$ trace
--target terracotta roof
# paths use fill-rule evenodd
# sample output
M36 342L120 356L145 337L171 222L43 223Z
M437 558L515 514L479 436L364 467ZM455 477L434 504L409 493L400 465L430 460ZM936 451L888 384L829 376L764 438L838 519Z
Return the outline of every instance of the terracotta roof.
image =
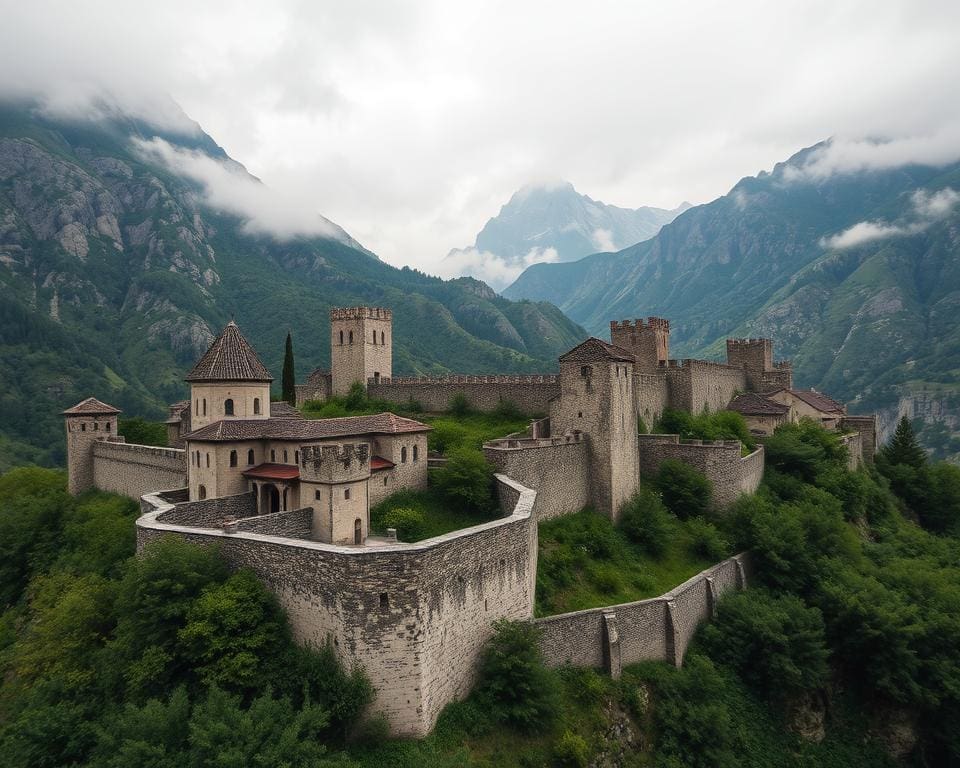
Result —
M113 406L104 403L93 397L89 397L72 407L62 412L63 415L109 415L122 413L121 411Z
M263 463L240 473L245 477L261 479L282 480L288 480L299 479L299 468L295 465L272 463Z
M262 363L253 349L241 333L235 323L231 321L213 342L205 353L186 377L184 381L246 381L269 382L273 380L269 372Z
M395 463L379 456L373 456L370 461L370 467L371 471L375 471L383 469L390 469L396 466Z
M783 415L789 411L789 407L780 403L770 400L760 395L752 393L744 393L734 398L727 406L727 410L734 411L746 415Z
M216 422L188 434L185 439L190 441L223 442L262 439L302 442L334 438L381 434L421 433L431 430L429 426L413 420L397 416L391 413L382 413L374 415L313 420L307 419L275 418L250 420L240 419L229 419Z
M591 336L585 341L559 357L560 362L596 362L608 360L631 362L635 362L635 356L627 350Z
M270 418L303 419L302 415L295 407L284 401L275 401L270 403Z
M824 394L813 390L782 389L768 394L776 394L776 392L786 391L819 411L826 413L833 413L844 414L844 406L835 400Z

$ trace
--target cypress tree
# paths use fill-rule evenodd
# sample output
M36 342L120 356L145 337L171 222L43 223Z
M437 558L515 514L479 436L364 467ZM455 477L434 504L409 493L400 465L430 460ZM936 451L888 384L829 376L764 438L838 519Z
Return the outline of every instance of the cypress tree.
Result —
M282 399L291 405L295 405L296 398L295 389L295 372L293 348L291 335L289 331L286 338L285 353L282 374Z
M909 419L904 415L899 422L893 437L884 450L886 460L891 464L903 464L919 469L926 465L927 455L917 439Z

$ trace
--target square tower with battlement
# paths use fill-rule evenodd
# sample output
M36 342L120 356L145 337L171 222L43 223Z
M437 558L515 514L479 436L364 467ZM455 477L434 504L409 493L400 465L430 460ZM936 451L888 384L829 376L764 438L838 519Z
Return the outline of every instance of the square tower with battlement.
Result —
M369 443L327 444L302 445L299 452L300 490L300 504L313 507L312 533L315 540L336 544L362 544L367 537L369 526L368 482L371 472L371 452Z
M659 367L669 359L669 346L670 326L668 320L650 316L645 323L643 319L616 321L610 321L610 332L612 344L632 353L636 359L635 373L656 373Z
M747 389L752 392L764 392L779 388L792 388L792 364L788 361L774 363L772 340L767 338L752 339L742 338L740 339L726 339L727 365L744 369Z
M332 395L337 396L347 395L353 383L360 382L365 388L368 380L392 377L392 311L386 308L374 307L332 308L330 312Z

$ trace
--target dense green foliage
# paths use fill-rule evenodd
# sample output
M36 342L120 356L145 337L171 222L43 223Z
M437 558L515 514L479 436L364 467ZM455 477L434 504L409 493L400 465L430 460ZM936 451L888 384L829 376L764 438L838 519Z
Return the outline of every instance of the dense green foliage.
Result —
M167 434L166 425L161 422L148 421L140 417L119 419L117 432L125 438L126 443L152 446L167 447Z
M677 434L683 439L720 440L731 440L738 439L749 452L756 448L756 442L741 414L731 411L703 412L696 414L681 410L666 409L654 427L654 433L665 434Z
M653 487L660 495L667 508L680 519L685 520L705 515L709 509L712 492L711 484L705 476L681 461L672 459L662 461L652 482Z
M489 513L493 511L496 503L493 491L493 470L481 451L472 448L462 447L447 451L446 462L431 474L431 482L437 489L452 504L474 513Z
M295 389L296 381L295 364L291 332L288 331L286 338L284 355L282 368L281 389L281 396L284 401L291 405L296 405L296 394Z
M216 551L167 537L150 545L141 558L133 558L135 503L111 495L93 492L76 499L66 495L63 475L48 470L20 469L0 477L0 540L4 612L0 624L0 748L7 766L84 764L93 766L152 765L314 765L329 747L340 745L372 693L361 671L343 672L330 648L315 651L295 646L276 600L249 571L229 572Z

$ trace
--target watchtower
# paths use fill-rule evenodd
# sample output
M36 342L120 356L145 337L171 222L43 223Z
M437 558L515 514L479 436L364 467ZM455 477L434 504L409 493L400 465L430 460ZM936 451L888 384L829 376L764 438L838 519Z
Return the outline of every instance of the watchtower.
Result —
M366 387L369 378L392 377L392 311L386 308L374 307L353 307L349 308L334 308L330 310L332 387L332 393L336 396L346 395L353 383L360 382Z
M636 411L633 388L634 357L630 352L595 338L590 338L559 358L561 395L551 403L551 431L557 435L577 431L586 433L590 460L591 495L598 510L614 520L618 519L621 507L635 492L639 484L639 467Z
M743 368L745 374L746 383L748 391L757 392L763 391L764 372L774 370L773 361L772 340L764 338L750 339L743 339L726 339L727 365Z
M635 373L656 373L661 363L666 363L669 357L669 347L670 325L667 319L650 316L645 324L643 319L616 321L610 321L611 341L614 345L632 353L636 359Z
M300 449L300 506L313 506L312 534L317 541L336 544L363 544L369 531L368 483L370 475L370 445L365 443L334 445L325 444L303 445Z
M185 378L191 386L191 413L189 419L191 429L196 430L209 424L226 419L267 419L270 414L270 386L273 378L232 319Z
M67 445L68 492L74 496L94 486L94 468L93 445L96 441L108 439L117 435L119 409L91 397L64 411Z

